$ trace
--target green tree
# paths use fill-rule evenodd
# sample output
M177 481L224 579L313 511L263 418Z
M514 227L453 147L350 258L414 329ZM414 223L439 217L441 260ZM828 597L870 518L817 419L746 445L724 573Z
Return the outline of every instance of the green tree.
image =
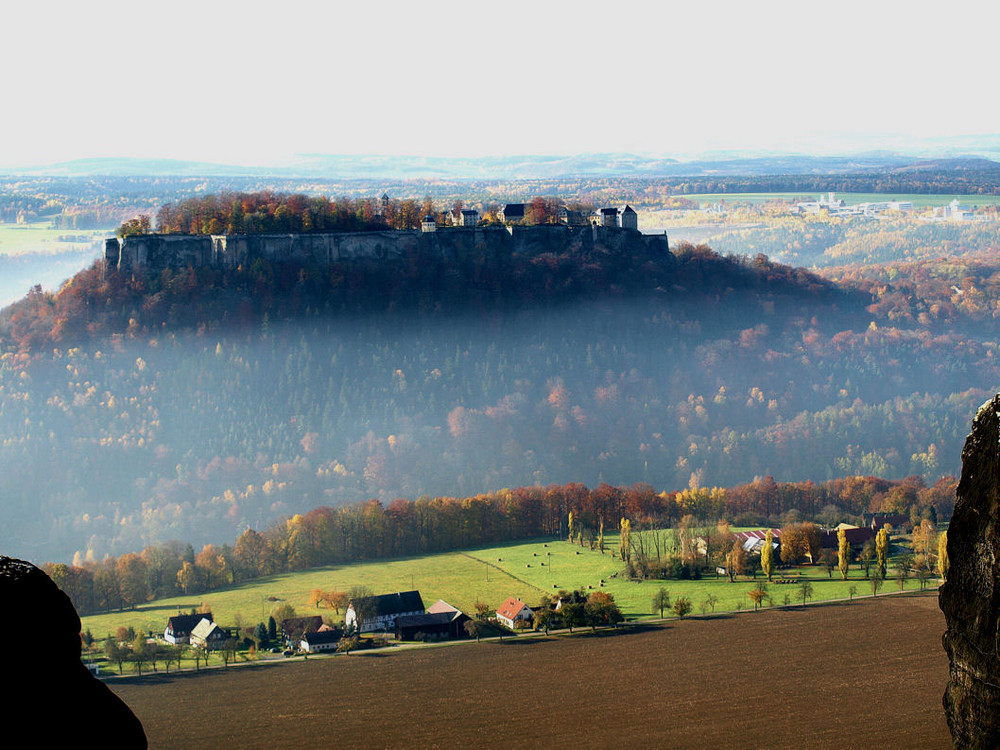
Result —
M585 605L583 602L572 601L563 605L559 612L561 621L572 633L574 627L579 627L587 624Z
M660 587L653 597L652 601L653 611L659 610L660 616L662 619L664 610L671 608L670 592L664 587Z
M858 558L864 570L866 579L870 576L870 570L872 562L874 561L876 556L874 542L869 538L864 544Z
M347 655L353 650L357 649L360 641L357 635L346 635L338 641L337 652ZM466 623L466 627L474 623L478 625L475 621L471 620ZM478 642L478 633L476 636Z
M129 649L112 636L108 636L105 642L105 647L104 652L107 659L111 662L117 664L121 676L124 662L129 658Z
M673 610L679 619L682 619L691 612L693 608L690 599L685 597L679 597L674 601Z
M596 632L596 625L610 625L615 626L624 619L620 610L614 600L613 596L603 591L596 591L588 596L584 606L587 623L591 625L592 629Z
M760 561L761 569L767 577L768 581L772 580L774 566L773 553L773 534L771 529L768 530L765 537L764 543L761 549Z
M536 630L543 630L546 635L548 635L554 615L553 611L547 606L543 606L536 609L534 613L533 623Z
M808 598L809 600L813 595L813 588L811 582L806 579L799 584L799 591L804 606Z
M869 582L873 596L877 596L878 591L882 588L883 580L880 569L876 566L875 570L872 571L869 578Z

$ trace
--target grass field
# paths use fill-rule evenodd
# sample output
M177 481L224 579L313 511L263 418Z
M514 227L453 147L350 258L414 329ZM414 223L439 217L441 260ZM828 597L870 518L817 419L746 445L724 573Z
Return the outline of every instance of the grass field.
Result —
M641 619L660 615L652 610L652 598L660 587L666 588L673 599L683 596L691 600L696 614L709 595L716 597L715 612L727 612L753 608L747 594L757 583L748 579L729 582L728 578L711 576L700 580L629 581L620 576L624 566L614 554L618 537L609 535L605 554L561 541L541 540L459 552L329 567L268 577L224 590L156 601L130 611L83 617L83 626L100 639L124 624L149 633L163 631L168 617L206 603L222 626L234 624L238 615L247 623L266 621L271 609L280 602L289 602L299 614L337 615L329 610L309 608L308 601L312 589L343 590L362 584L379 593L418 589L427 607L440 597L468 613L478 599L496 607L509 596L516 596L534 606L542 596L564 589L603 590L613 595L627 617ZM856 587L858 596L871 596L871 590L860 569L854 567L845 582L836 571L831 579L820 566L807 566L781 571L781 576L808 579L813 587L812 601L849 598L851 585ZM799 586L771 584L767 587L774 606L782 605L787 594L791 603L799 600ZM882 593L899 590L895 579L884 582ZM919 582L910 578L905 589L916 590Z
M316 747L334 743L356 748L509 747L512 727L522 734L557 736L559 745L585 748L674 747L862 748L867 747L943 748L951 745L940 700L948 677L948 662L940 643L945 621L932 594L699 619L573 636L517 638L490 642L320 658L278 665L265 665L108 681L109 686L129 704L143 723L152 748L265 747Z
M957 198L961 203L972 206L1000 205L1000 196L990 195L965 195L957 194L941 195L919 194L891 194L836 192L835 197L843 200L848 204L893 201L911 201L915 207L939 206L946 205ZM786 201L813 200L819 195L826 195L823 191L810 192L740 193L690 194L682 197L698 204L725 202L730 203L763 203L776 200Z
M46 221L23 225L0 223L0 255L17 255L27 253L56 253L72 250L86 249L94 242L102 240L110 235L114 230L94 230L54 229L51 222Z

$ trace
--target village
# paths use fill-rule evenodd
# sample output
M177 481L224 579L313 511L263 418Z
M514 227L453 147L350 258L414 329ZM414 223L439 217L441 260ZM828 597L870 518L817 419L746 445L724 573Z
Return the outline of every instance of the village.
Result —
M209 608L170 616L162 633L148 635L124 627L105 643L103 658L90 656L90 669L100 675L122 674L127 663L133 672L184 661L198 669L214 660L221 666L270 660L435 643L504 638L519 635L573 634L574 629L620 628L649 618L624 613L610 590L624 581L652 584L651 618L688 618L698 606L704 618L720 599L711 593L699 603L683 588L665 578L643 579L640 556L645 543L639 535L630 554L624 555L623 568L588 585L539 594L536 599L511 594L495 608L477 599L467 612L441 598L427 606L419 589L376 593L363 586L337 596L331 592L315 591L311 599L318 607L324 602L338 613L298 615L287 603L276 606L265 622L220 625ZM889 543L890 531L912 527L912 519L898 514L872 513L864 515L864 525L841 524L827 530L807 524L735 531L722 563L710 567L712 537L697 535L690 538L690 550L702 562L692 570L674 575L705 580L709 586L752 581L754 587L745 591L746 610L769 606L807 605L826 570L829 581L838 565L846 583L850 564L865 574L847 592L853 600L863 579L875 597L889 574L888 563L893 561L901 593L912 575L922 591L935 573L928 565L916 562L908 547L917 550L917 541ZM527 543L532 561L523 563L526 568L551 568L553 551L578 546L572 541ZM506 562L500 557L482 561L490 572ZM793 564L790 546L800 547L801 561ZM915 528L912 538L930 528L927 521ZM679 592L671 597L667 584ZM571 559L586 553L577 549Z

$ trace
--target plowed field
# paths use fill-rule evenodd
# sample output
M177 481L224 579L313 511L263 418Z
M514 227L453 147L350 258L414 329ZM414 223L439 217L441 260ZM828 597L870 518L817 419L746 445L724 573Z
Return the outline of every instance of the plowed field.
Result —
M420 748L542 746L572 747L811 748L950 748L941 702L949 668L939 640L945 625L934 595L880 597L876 600L686 621L614 633L534 640L524 637L497 642L309 660L292 664L247 667L109 683L143 721L152 747L295 747Z

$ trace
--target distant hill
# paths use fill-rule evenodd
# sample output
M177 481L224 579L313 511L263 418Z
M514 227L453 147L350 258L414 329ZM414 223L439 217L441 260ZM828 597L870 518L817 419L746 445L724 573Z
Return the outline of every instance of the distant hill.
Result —
M878 151L845 156L814 156L799 154L748 155L721 154L687 160L622 153L595 153L566 156L540 155L461 157L305 154L278 164L263 166L224 164L164 159L96 158L11 169L0 169L0 174L46 175L68 177L101 176L126 176L219 177L232 176L272 178L361 179L527 179L618 176L649 177L690 177L842 174L876 172L889 170L941 168L946 162L950 168L1000 168L997 163L980 157L920 158L908 155Z

